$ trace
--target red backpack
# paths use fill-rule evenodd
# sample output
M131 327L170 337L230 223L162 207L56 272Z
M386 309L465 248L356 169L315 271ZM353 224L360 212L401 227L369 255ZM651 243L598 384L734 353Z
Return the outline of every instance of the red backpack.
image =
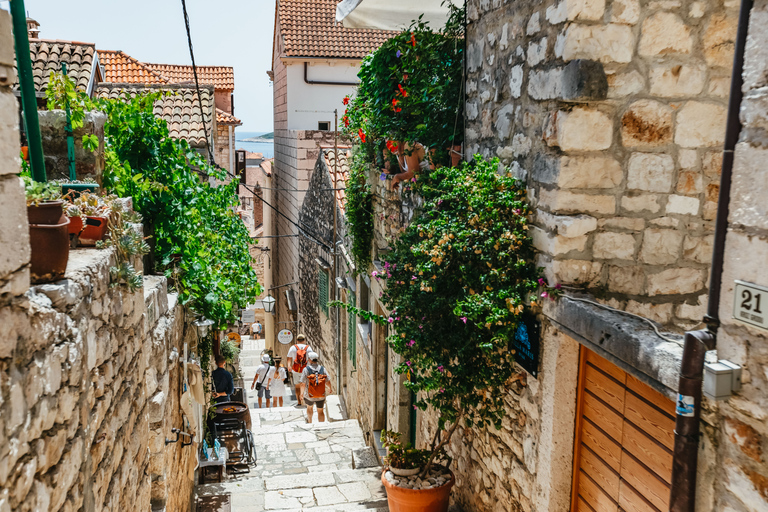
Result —
M299 373L303 371L307 364L307 354L309 346L305 344L303 348L299 348L297 344L296 349L296 356L294 359L293 367L292 368L294 372Z

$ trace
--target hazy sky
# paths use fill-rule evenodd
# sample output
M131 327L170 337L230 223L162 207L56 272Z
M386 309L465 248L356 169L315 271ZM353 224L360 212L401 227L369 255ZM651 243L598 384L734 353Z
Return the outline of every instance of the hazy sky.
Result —
M181 0L134 0L128 1L106 0L25 0L25 7L30 16L40 23L40 38L94 42L98 49L121 50L142 62L191 65L187 42ZM244 123L237 131L272 131L273 117L272 107L273 91L266 71L271 69L272 40L274 25L275 0L186 0L196 64L233 66L235 71L235 114ZM9 10L9 1L0 0L0 8Z

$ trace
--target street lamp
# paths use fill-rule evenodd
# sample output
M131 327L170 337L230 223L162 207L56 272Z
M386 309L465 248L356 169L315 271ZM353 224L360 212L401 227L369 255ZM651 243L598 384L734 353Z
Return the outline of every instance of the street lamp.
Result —
M204 317L193 322L193 324L196 328L198 339L199 342L206 337L210 331L211 326L215 323L211 320Z
M265 311L267 313L272 313L274 312L274 308L276 301L276 299L270 295L268 295L268 296L261 300Z

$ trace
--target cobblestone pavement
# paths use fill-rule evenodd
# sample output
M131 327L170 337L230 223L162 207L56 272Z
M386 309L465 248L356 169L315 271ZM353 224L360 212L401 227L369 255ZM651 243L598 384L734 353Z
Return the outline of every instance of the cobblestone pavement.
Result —
M366 510L370 512L387 511L386 493L380 481L381 467L353 469L353 450L366 450L362 432L357 421L344 419L337 396L330 396L327 402L328 415L327 422L306 424L306 409L295 407L295 399L287 399L283 408L255 408L256 398L255 392L250 392L250 382L253 378L255 366L248 363L255 358L253 352L260 354L260 347L247 340L241 355L241 365L248 390L248 402L251 407L252 425L258 459L256 467L251 467L250 473L229 476L224 482L196 486L197 496L228 494L232 512L253 512L269 510L291 511L306 510L321 512Z

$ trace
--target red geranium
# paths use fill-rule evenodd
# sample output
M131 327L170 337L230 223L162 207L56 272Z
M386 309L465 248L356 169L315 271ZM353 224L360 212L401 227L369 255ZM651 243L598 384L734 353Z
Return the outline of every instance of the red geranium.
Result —
M387 149L391 152L394 153L397 151L398 147L398 146L395 142L391 141L387 141L386 144Z
M345 127L348 127L350 123L349 117L345 115L342 119L342 120L344 123Z
M362 129L360 127L358 133L358 134L362 142L365 143L366 141L366 136Z
M407 97L408 95L407 91L405 90L401 84L398 84L399 91L400 93L403 97Z
M350 100L349 96L345 96L342 102L344 105L348 105L348 104Z
M395 97L392 101L392 105L395 112L400 112L402 109L396 106L399 102L400 101L396 98Z

